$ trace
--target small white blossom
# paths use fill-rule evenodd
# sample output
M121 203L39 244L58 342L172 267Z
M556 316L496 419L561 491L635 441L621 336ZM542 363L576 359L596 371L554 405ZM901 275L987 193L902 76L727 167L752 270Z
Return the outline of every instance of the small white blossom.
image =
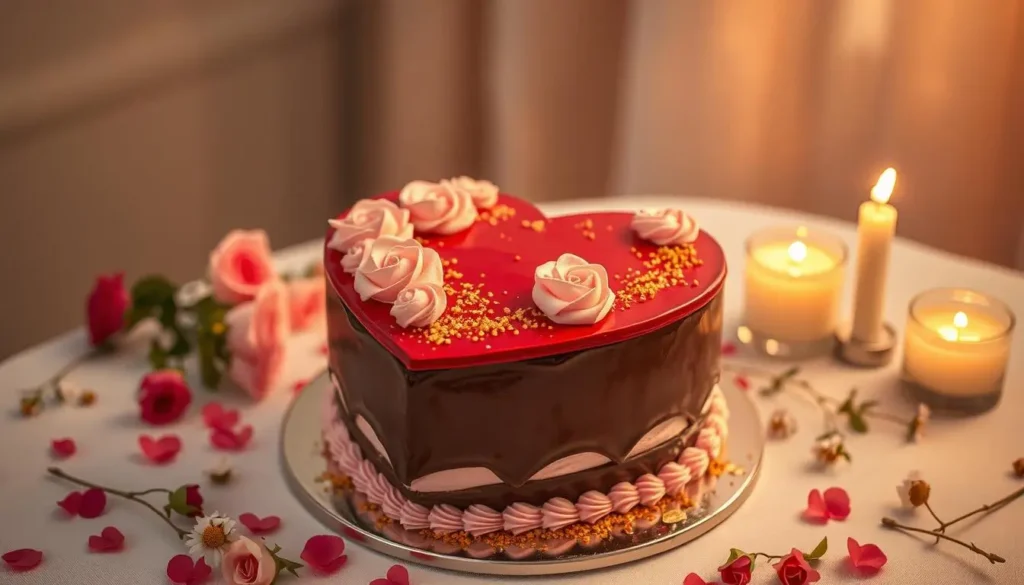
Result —
M228 457L223 457L216 463L218 464L205 471L214 484L222 485L230 482L233 476L233 468Z
M930 494L930 487L928 483L924 481L921 475L918 471L911 471L903 482L897 486L897 492L903 507L908 508L915 508L926 503Z
M224 552L232 542L239 537L235 532L235 521L226 516L215 512L208 516L200 517L186 539L185 544L189 550L189 554L195 559L204 558L207 565L214 567L220 564Z

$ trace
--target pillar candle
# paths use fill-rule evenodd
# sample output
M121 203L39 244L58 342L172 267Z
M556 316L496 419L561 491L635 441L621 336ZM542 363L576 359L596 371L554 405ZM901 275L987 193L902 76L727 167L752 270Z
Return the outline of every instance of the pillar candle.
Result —
M888 201L895 185L896 171L890 167L884 171L871 192L871 199L861 205L859 209L856 278L852 337L867 343L877 343L881 335L885 305L885 296L891 244L897 223L898 212Z

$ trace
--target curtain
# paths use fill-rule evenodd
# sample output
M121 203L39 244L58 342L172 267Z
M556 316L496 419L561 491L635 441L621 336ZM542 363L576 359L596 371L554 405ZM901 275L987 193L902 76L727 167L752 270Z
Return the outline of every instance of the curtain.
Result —
M671 193L768 204L852 220L882 169L892 165L900 172L894 202L901 210L898 234L947 250L1010 266L1024 267L1024 8L1024 0L520 0L380 0L356 4L349 49L356 68L349 85L359 93L347 115L346 137L355 156L349 167L349 192L356 197L395 188L413 179L469 174L494 180L506 191L536 201L630 193Z

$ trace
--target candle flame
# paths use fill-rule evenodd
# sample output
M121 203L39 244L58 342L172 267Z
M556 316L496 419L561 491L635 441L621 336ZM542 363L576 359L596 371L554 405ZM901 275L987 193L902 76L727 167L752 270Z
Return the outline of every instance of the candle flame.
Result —
M871 191L871 200L883 205L888 202L893 192L897 176L896 170L890 167L886 169L880 176L877 182Z
M807 247L802 241L795 241L788 247L788 254L791 260L797 263L803 262L807 256Z
M954 326L958 328L965 328L968 324L968 320L967 315L963 312L958 312L954 315L953 322Z

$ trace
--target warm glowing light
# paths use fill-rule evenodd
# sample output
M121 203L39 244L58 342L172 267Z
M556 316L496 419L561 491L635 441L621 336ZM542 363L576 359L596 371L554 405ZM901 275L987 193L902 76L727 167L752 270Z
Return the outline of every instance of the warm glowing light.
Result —
M946 325L939 327L937 332L942 338L948 341L957 341L959 337L959 329L955 327Z
M795 241L789 246L788 251L789 258L796 263L801 263L807 258L807 247L802 241Z
M805 226L799 226L796 230L796 236L799 238L806 238L808 235L808 228Z
M965 328L968 324L968 320L967 315L963 312L958 312L954 315L953 322L954 326L958 328Z
M888 202L893 192L897 176L896 170L890 167L885 170L880 176L876 184L871 191L871 200L880 204L884 204Z

